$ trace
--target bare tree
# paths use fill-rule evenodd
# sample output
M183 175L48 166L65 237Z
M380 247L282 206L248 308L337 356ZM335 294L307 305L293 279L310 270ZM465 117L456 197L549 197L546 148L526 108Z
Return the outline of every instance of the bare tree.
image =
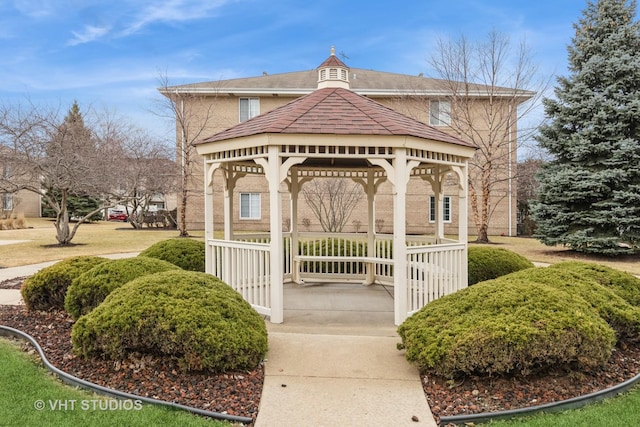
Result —
M147 133L134 127L130 127L126 132L125 144L121 156L122 165L120 177L117 182L120 195L126 199L126 208L130 225L134 228L141 229L149 215L153 200L158 196L163 196L176 190L176 178L177 172L175 163L171 158L168 148L151 139Z
M538 71L524 42L520 43L515 50L511 45L509 38L494 31L489 34L486 41L471 43L464 37L454 40L438 40L434 55L430 59L430 64L442 81L442 100L450 102L450 126L460 137L477 145L478 149L469 166L469 194L471 211L478 233L477 242L488 242L488 231L492 216L497 206L511 191L516 175L515 163L518 140L526 140L537 127L517 130L517 123L533 112L549 84L538 77Z
M154 113L159 116L175 122L176 136L176 161L178 165L178 210L179 214L177 224L181 238L189 235L187 228L187 215L188 201L198 187L193 180L201 180L201 174L196 173L200 165L201 159L197 154L194 144L198 141L205 138L214 128L214 114L215 102L211 101L211 96L215 96L215 87L212 95L205 96L181 91L176 87L170 86L166 74L159 77L159 92L165 97L157 103Z
M129 128L123 120L107 112L98 114L94 112L89 119L81 113L78 105L74 103L63 120L59 118L59 110L33 106L13 105L0 107L0 160L11 172L0 177L0 192L30 191L41 196L43 201L55 214L56 239L60 245L70 244L80 225L97 213L118 203L125 203L127 196L120 193L118 186L124 169L123 154L128 143ZM94 209L77 218L74 226L70 225L69 202L72 197L90 197L101 201Z
M302 188L302 193L306 202L320 223L322 229L326 232L341 232L348 220L352 212L363 196L362 187L356 183L349 185L346 178L316 178L305 184Z

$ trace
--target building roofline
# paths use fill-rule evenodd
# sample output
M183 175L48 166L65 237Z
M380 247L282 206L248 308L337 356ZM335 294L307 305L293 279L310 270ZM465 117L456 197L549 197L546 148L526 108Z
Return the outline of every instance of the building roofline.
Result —
M158 88L159 92L166 96L174 94L190 95L269 96L302 96L310 93L317 89L317 70L306 70L243 78L238 78L187 84ZM371 97L393 97L410 96L441 97L450 96L451 92L445 89L446 82L440 79L356 68L350 68L351 76L351 90L361 95ZM474 84L467 93L468 96L482 98L490 95L502 97L520 97L524 101L535 96L535 91L517 90L510 88L490 88L484 85Z

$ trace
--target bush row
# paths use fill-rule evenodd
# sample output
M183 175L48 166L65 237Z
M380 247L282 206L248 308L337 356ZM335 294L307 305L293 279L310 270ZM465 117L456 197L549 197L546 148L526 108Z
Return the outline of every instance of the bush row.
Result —
M72 331L72 341L75 352L83 357L121 358L133 352L157 355L177 360L184 370L219 371L254 368L263 358L267 349L267 333L263 319L236 291L214 277L200 272L186 271L180 267L204 270L204 243L186 239L171 239L152 246L137 257L113 260L97 257L74 257L45 268L24 282L22 293L28 309L44 310L65 308L76 321Z

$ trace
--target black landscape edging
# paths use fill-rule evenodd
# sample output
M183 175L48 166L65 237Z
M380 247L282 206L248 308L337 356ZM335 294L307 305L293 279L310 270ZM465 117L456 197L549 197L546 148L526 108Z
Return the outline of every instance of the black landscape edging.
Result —
M617 385L603 390L561 401L535 406L517 409L502 411L440 417L440 426L444 426L449 424L462 425L466 423L481 423L499 419L508 419L525 416L529 416L541 413L559 412L578 408L612 397L616 396L627 391L640 382L640 373L634 377Z
M136 395L101 386L97 384L86 381L62 371L51 364L46 357L43 350L35 339L31 336L19 330L4 325L0 325L0 336L11 336L24 339L30 342L38 352L46 368L57 376L64 382L70 385L89 390L101 395L119 399L137 400L150 404L163 406L186 411L195 414L216 419L237 422L245 424L253 423L254 419L247 417L237 416L204 410L175 403Z

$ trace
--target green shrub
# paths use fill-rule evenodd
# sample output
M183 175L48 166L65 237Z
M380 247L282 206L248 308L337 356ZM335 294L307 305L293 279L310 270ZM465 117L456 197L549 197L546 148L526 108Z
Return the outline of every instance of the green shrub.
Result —
M482 246L470 246L468 249L468 285L473 285L479 282L492 279L517 271L534 267L532 263L522 256L514 252L501 248Z
M68 290L64 306L68 313L75 319L89 312L99 305L113 290L136 278L150 274L179 268L169 262L147 257L134 257L109 261L96 266L75 278Z
M251 369L261 362L267 350L267 333L264 320L236 291L213 276L197 272L180 271L163 272L135 279L111 293L99 307L77 321L72 330L74 352L85 357L103 356L109 359L117 359L133 352L165 356L177 359L183 369L217 371Z
M26 306L30 310L64 309L64 303L68 288L76 277L97 265L109 261L105 258L90 256L77 256L59 262L49 267L44 268L39 271L25 280L21 288L21 294Z
M602 285L608 287L633 306L640 307L640 278L634 276L628 273L605 266L591 263L570 261L572 262L564 262L552 265L550 268L557 268L583 274L595 280Z
M488 375L513 373L525 375L539 368L556 367L568 367L586 369L601 366L609 359L615 343L615 332L583 298L575 298L567 292L538 283L524 280L517 282L500 277L465 289L431 302L405 321L398 329L408 360L415 363L421 370L448 377L464 374Z
M633 306L618 295L611 289L594 280L594 276L581 272L577 272L559 267L560 268L536 268L520 271L503 277L504 281L513 283L534 282L553 287L566 292L576 298L581 298L594 309L615 331L619 340L636 340L640 338L640 308Z
M205 272L205 244L203 241L186 238L177 238L161 241L154 244L140 253L140 256L155 258L167 261L185 270L201 272Z

